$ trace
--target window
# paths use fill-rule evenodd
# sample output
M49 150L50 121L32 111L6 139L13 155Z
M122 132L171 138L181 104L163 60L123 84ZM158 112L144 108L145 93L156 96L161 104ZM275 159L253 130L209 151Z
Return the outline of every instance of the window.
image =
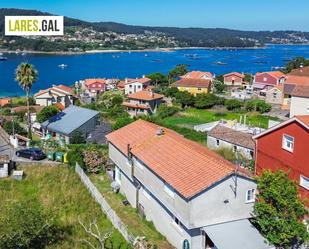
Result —
M139 90L141 87L141 85L138 85Z
M169 196L173 198L174 196L174 190L170 185L166 184L164 186L164 190Z
M120 186L121 184L121 172L119 168L117 166L115 169L115 180Z
M203 90L199 87L198 90L199 91Z
M130 88L132 88L132 85L129 85Z
M249 152L252 159L254 156L254 151L250 150L250 152Z
M216 144L218 147L220 143L219 139L216 139Z
M293 152L294 146L294 138L291 136L285 134L283 135L282 148L288 151Z
M307 113L309 113L309 108L307 108Z
M300 178L300 184L299 182L300 186L301 186L306 189L309 190L309 178L306 177L301 175Z
M246 196L246 203L249 203L254 202L255 198L255 189L249 189L248 191L247 189Z

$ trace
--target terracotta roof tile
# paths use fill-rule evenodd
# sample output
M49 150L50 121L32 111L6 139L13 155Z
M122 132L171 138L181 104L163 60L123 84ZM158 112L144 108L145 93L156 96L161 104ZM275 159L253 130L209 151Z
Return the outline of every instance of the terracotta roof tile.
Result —
M128 95L128 98L131 99L148 100L148 101L152 100L159 99L163 98L164 96L160 94L154 93L151 91L141 91Z
M285 74L280 71L270 71L268 72L262 72L256 73L256 75L263 74L265 73L270 75L278 79L286 76Z
M173 83L174 86L179 87L191 87L208 88L210 86L211 82L211 80L201 79L191 79L183 78Z
M106 83L106 79L100 78L94 78L92 79L85 79L85 84L87 87L95 83L105 84Z
M35 94L33 95L36 97L41 95L51 90L62 93L64 92L69 95L74 95L74 92L72 88L64 85L58 85L47 89L41 90Z
M238 77L243 78L246 76L244 74L236 72L233 72L223 75L223 77L227 77L233 75L237 76Z
M187 73L186 74L181 76L180 78L186 78L197 79L201 79L206 76L207 77L212 78L213 76L211 72L194 71L193 71Z
M285 81L285 84L303 85L308 85L309 87L309 77L303 76L288 75Z
M150 109L150 106L143 104L138 104L127 102L123 102L122 105L127 107L139 109L146 109L144 110Z
M289 75L300 76L304 76L309 77L309 66L305 66L305 67L297 69L292 70L288 75L291 76Z
M292 91L290 95L293 96L300 97L304 97L309 98L309 84L308 86L300 85L296 85Z
M127 155L127 147L130 143L132 154L138 158L162 179L174 188L178 193L187 198L193 197L193 196L234 172L235 166L207 148L199 144L186 139L179 134L169 129L164 128L164 135L157 135L156 133L160 126L141 120L139 120L107 135L107 139L121 151Z
M296 115L298 116L294 116L303 123L307 125L305 126L308 126L309 128L309 115Z
M255 143L253 139L252 140L252 135L248 133L246 133L229 128L219 124L220 125L215 126L213 129L208 132L208 135L231 143L237 145L254 150L255 148Z
M141 77L143 78L134 78L136 79L132 78L128 78L124 81L128 82L124 84L134 83L132 82L138 82L142 84L145 84L151 82L151 79L146 77Z

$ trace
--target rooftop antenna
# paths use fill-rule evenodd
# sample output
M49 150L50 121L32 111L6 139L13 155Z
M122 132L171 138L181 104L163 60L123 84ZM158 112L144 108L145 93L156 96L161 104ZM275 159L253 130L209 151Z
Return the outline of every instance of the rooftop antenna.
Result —
M238 181L237 177L239 169L240 163L237 148L235 152L236 158L236 170L235 168L234 173L232 177L233 184L230 185L230 187L232 190L236 199L237 195L237 179Z

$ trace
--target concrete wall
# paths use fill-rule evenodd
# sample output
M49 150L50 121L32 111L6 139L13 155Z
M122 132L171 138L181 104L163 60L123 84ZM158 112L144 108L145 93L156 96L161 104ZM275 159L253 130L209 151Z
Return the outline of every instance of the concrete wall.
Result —
M127 83L125 86L125 94L127 95L132 94L136 92L142 91L143 89L143 84L142 84L138 82L133 82L135 83Z
M265 100L267 103L274 104L282 104L283 100L283 94L281 90L280 92L280 90L276 88L273 88L267 91L266 92Z
M207 138L207 147L213 150L219 149L222 148L226 148L234 150L234 144L228 142L214 137L208 135ZM242 155L247 159L251 160L255 157L250 154L251 149L246 148L238 145L235 145L238 152ZM219 145L217 145L217 140L219 140Z
M246 203L246 196L247 190L252 189L256 189L256 184L255 182L241 177L237 177L237 184L236 197L233 191L231 186L235 186L234 180L235 178L234 176L230 176L219 184L217 184L206 192L198 196L190 201L190 218L191 226L198 227L225 222L242 219L249 218L253 210L253 202Z
M292 96L291 100L290 109L290 117L292 117L296 115L309 115L309 98L299 97Z

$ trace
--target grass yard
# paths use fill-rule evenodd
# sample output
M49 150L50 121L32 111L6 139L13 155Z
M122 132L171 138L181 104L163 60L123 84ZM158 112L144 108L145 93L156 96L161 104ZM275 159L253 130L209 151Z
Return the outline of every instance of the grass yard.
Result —
M218 112L211 110L189 108L179 113L174 116L164 119L164 123L168 126L172 126L175 125L179 127L183 127L193 129L193 126L196 125L210 122L215 121L222 119L232 120L236 119L239 121L241 114L243 117L246 113L247 117L247 124L249 121L251 125L256 126L263 128L268 128L268 120L270 119L275 120L279 120L277 118L271 117L254 112L243 113L233 112L225 111L227 112Z
M114 229L111 223L106 217L98 205L81 182L77 174L66 166L28 166L18 168L23 170L26 175L25 179L21 181L16 181L12 179L0 179L0 205L1 215L5 215L8 204L26 199L32 200L36 198L40 201L45 210L51 211L53 215L60 225L65 228L65 238L57 244L46 247L51 249L84 248L89 248L81 239L93 240L88 237L78 222L78 217L80 217L84 224L88 227L90 221L96 220L102 232L106 232ZM110 240L114 246L106 248L120 249L131 248L115 229Z
M128 227L129 232L135 236L144 236L149 241L156 243L159 249L171 249L173 248L166 240L164 236L163 236L157 231L152 223L143 219L138 215L137 210L133 208L129 205L124 207L122 201L126 198L120 194L115 194L112 190L109 181L104 173L101 173L97 175L91 174L90 178L107 201L110 205L116 212L117 214Z

